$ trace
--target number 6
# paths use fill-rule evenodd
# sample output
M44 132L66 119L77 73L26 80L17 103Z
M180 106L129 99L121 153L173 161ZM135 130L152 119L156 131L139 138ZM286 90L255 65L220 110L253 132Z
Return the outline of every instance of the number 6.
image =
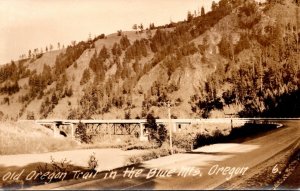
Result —
M274 172L274 174L278 172L277 164L273 167L272 172L273 174Z

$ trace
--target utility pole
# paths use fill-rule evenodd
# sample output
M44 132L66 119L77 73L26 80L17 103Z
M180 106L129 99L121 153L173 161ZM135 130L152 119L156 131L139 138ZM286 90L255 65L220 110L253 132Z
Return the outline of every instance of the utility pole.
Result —
M165 106L167 106L168 112L168 123L170 136L169 137L170 146L171 156L173 153L172 138L172 128L171 113L171 101L169 100L166 102L159 102L157 103L161 103ZM173 104L175 104L174 102Z
M170 139L170 144L171 156L173 154L172 139L172 132L171 117L171 113L170 109L171 105L170 107L170 101L167 102L168 112L169 125L170 137L169 135Z
M263 73L262 58L262 53L261 51L260 58L260 63L259 61L260 66L259 64L260 70L259 76L260 80L260 89L262 93L263 87Z

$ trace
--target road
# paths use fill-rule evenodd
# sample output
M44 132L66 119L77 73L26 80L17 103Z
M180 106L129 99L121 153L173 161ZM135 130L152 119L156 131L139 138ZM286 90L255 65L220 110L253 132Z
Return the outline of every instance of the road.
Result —
M117 175L110 178L104 178L105 174L101 172L96 179L86 181L81 181L73 180L50 184L46 186L38 186L30 189L53 189L57 188L62 189L213 189L237 176L240 181L246 180L251 174L246 173L258 172L262 169L255 169L258 165L271 158L277 154L290 147L292 144L299 143L300 133L300 120L292 120L290 121L277 121L285 126L271 131L249 140L239 143L224 143L211 145L199 148L190 153L183 153L151 160L138 165L133 166L135 170L140 169L141 173L132 178L124 177L124 171L127 168L117 170ZM155 168L157 168L156 175L159 169L163 175L165 172L165 177L152 177ZM183 169L187 172L184 177ZM167 172L169 172L169 177L166 177Z

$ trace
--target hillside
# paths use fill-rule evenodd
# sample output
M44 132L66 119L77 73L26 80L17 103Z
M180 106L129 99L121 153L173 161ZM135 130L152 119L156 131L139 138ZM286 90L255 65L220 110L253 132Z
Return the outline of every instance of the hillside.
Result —
M55 118L83 119L94 118L104 119L121 118L145 118L148 113L153 113L156 117L167 118L167 108L163 105L168 101L172 102L172 117L183 118L210 117L223 117L229 114L235 114L241 116L300 116L299 95L300 76L299 49L300 25L299 2L294 0L271 0L263 4L254 1L232 0L221 0L218 4L213 6L212 11L202 15L188 15L187 20L158 27L151 25L146 30L122 31L106 36L102 34L94 39L77 43L73 43L66 48L59 50L50 51L0 66L0 119L32 119Z

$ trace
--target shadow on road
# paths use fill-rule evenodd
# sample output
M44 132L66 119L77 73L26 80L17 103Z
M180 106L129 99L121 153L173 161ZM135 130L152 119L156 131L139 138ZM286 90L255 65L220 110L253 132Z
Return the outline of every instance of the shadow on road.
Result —
M223 152L205 152L197 151L193 151L191 152L186 152L183 154L194 154L209 155L216 155L214 156L221 155L233 155L237 153Z

